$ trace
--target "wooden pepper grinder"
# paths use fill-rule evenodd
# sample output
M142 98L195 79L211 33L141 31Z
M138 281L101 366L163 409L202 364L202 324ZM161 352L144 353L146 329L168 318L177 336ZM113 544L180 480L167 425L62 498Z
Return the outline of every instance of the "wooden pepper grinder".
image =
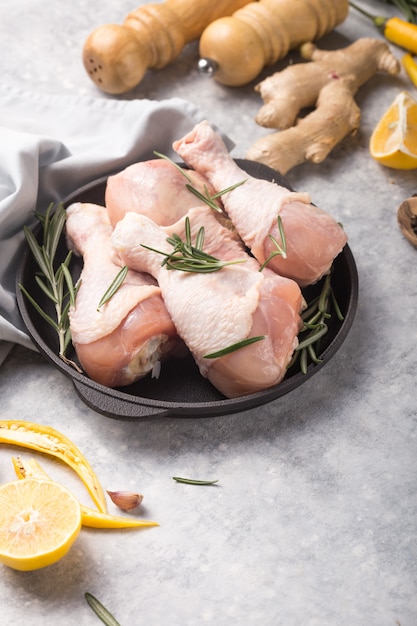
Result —
M348 0L260 0L248 4L230 16L226 16L210 23L201 35L199 47L200 56L199 67L201 72L212 76L220 83L230 86L238 86L246 84L255 79L265 66L273 64L287 54L289 50L299 46L303 43L319 39L347 18L349 6Z
M180 53L186 44L198 38L209 23L225 15L230 15L243 6L248 4L249 0L167 0L160 4L143 5L128 15L122 25L113 24L103 25L92 32L85 42L83 49L83 62L88 74L95 84L103 91L114 94L127 92L139 84L148 68L159 69L173 61Z

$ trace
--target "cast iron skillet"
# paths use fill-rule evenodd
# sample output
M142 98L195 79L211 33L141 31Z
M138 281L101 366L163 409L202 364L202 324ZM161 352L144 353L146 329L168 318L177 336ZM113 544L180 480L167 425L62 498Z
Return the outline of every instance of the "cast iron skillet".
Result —
M159 379L153 379L149 376L127 387L112 389L96 383L87 376L78 372L59 358L56 333L26 299L17 285L17 298L19 309L30 336L40 352L62 372L71 378L77 393L89 407L106 416L118 419L139 420L146 418L165 417L201 418L237 413L262 405L283 396L302 384L326 365L344 341L352 325L356 311L358 298L358 278L356 265L350 249L347 244L334 263L332 286L345 320L339 321L334 314L329 325L329 331L322 340L320 356L322 363L310 363L306 374L302 373L297 365L292 367L280 384L266 390L237 398L227 399L214 388L209 381L201 376L191 356L180 359L173 359L163 364ZM35 282L35 264L28 246L24 252L17 275L17 284L22 283L43 308L48 308L49 302ZM107 178L102 178L78 190L63 201L65 206L77 201L104 204L104 196ZM272 181L290 189L290 185L279 173L261 164L241 159L235 159L239 166L252 176ZM320 290L321 282L302 291L308 303ZM74 257L71 269L74 281L78 278L83 262ZM58 246L59 262L63 260L67 252L64 237ZM69 350L67 356L77 361L75 353ZM34 233L40 235L39 226Z

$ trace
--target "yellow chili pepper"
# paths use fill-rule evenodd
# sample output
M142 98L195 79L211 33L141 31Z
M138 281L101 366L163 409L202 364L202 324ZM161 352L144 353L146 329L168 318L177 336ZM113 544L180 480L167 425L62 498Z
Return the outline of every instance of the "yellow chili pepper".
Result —
M112 515L95 510L81 503L80 502L82 519L82 525L88 527L106 529L137 528L144 527L158 526L158 523L151 521ZM19 457L11 457L16 475L19 479L32 478L42 480L52 480L35 459L24 460Z
M402 60L402 64L406 72L413 84L417 87L417 64L413 57L409 52L403 56Z
M348 2L351 6L367 17L372 20L374 24L387 40L417 55L417 25L396 17L386 18L382 16L375 16L362 9L353 2Z
M56 457L71 467L80 477L100 511L106 514L107 508L104 492L91 466L72 441L51 427L20 420L0 420L0 443L15 445L27 448Z
M100 512L85 506L86 505L81 504L82 521L82 525L87 527L107 529L137 528L159 526L157 522L135 518L131 518L112 515Z
M408 22L396 17L388 18L382 27L382 31L385 38L389 41L413 53L417 54L417 25Z

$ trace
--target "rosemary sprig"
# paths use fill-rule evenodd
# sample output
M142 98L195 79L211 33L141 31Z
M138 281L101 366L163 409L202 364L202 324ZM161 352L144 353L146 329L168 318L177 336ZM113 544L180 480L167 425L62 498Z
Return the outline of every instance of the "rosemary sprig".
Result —
M172 164L181 172L188 182L185 186L190 192L217 212L223 212L220 206L214 201L218 198L221 198L222 196L245 183L247 180L243 180L211 195L206 185L204 185L204 193L200 192L192 183L192 179L185 170L178 164L167 156L158 152L154 151L155 156L157 156L166 160Z
M203 358L212 359L222 357L228 354L238 350L246 346L251 344L265 339L265 336L254 336L242 340L226 347L218 351L208 354L204 355Z
M287 248L286 239L281 217L282 216L278 215L277 220L278 228L280 235L281 241L281 245L273 235L269 234L268 236L275 246L276 249L272 251L268 258L264 262L259 269L261 272L271 260L273 258L278 255L283 257L284 259L287 258Z
M238 187L245 183L247 181L243 180L222 190L211 195L206 185L204 185L204 194L202 193L191 184L190 183L186 184L186 188L198 198L205 203L210 207L218 212L222 212L222 210L219 206L215 201L218 198Z
M179 172L187 179L190 184L192 184L192 179L188 174L185 169L182 168L179 164L174 161L169 157L168 156L153 150L153 154L159 158L161 158L167 161L176 167Z
M84 596L87 602L91 608L103 623L107 626L120 626L120 624L114 617L95 596L88 592L85 592Z
M218 483L219 481L218 479L214 480L199 480L186 478L178 477L174 476L173 479L177 482L188 484L197 485L212 485Z
M103 295L97 307L97 311L99 311L101 307L109 301L122 285L125 279L128 272L128 266L124 266L118 273L108 288Z
M185 222L185 241L183 241L179 235L175 234L165 240L174 248L170 254L142 244L141 245L145 248L164 256L162 263L168 270L178 270L187 272L204 273L209 273L221 270L225 266L237 264L245 262L245 258L232 261L222 261L211 255L204 252L203 248L205 232L203 226L199 229L194 244L192 241L190 220L187 215Z
M299 334L300 340L289 367L294 365L299 359L301 372L306 374L309 360L317 364L323 361L317 357L317 355L322 337L328 332L328 321L332 316L332 309L341 322L344 318L336 299L331 284L331 272L324 279L320 294L313 300L309 304L306 310L301 315L304 325Z
M69 267L72 256L71 250L67 255L64 261L55 270L55 258L57 249L64 226L66 218L64 206L61 202L53 213L54 203L50 203L44 215L36 211L35 216L41 224L43 229L41 243L39 243L31 230L25 226L24 231L28 245L39 268L39 272L35 276L35 280L38 286L53 304L55 311L55 318L48 315L29 293L23 285L19 284L21 290L37 311L57 332L59 344L59 357L64 361L79 370L78 366L72 361L66 357L65 353L71 339L68 314L70 307L74 305L79 285L74 286Z

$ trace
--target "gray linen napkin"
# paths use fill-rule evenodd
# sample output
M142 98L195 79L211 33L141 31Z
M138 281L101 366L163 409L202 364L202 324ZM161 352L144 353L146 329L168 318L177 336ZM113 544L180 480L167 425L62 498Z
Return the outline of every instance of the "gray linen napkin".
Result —
M171 144L205 118L191 102L177 98L159 101L143 100L129 101L29 93L6 87L0 88L0 365L15 342L34 350L19 314L16 302L15 279L17 265L25 242L22 226L33 223L34 210L43 212L51 202L58 202L70 193L89 182L123 168L133 162L152 158L155 150L173 157Z

